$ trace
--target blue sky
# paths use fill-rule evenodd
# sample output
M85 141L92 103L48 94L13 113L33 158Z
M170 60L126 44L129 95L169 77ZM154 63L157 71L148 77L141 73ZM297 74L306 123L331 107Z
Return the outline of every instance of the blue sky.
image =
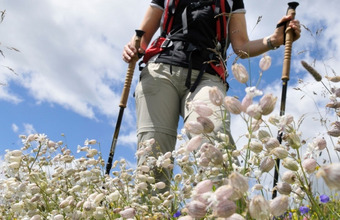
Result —
M6 57L0 57L0 139L0 156L5 154L5 149L16 149L21 147L20 134L44 133L53 141L63 140L74 152L78 145L82 145L86 139L95 139L99 142L104 159L107 159L118 113L120 96L127 66L122 60L121 55L123 47L131 38L139 24L150 1L132 0L117 1L101 0L36 0L32 1L22 0L0 0L0 11L6 10L5 20L0 24L0 48ZM293 45L291 77L286 112L298 117L306 113L309 120L305 120L305 133L310 136L321 135L325 133L315 118L319 115L314 108L316 103L322 108L327 100L320 96L301 99L302 95L294 90L298 79L305 81L304 89L311 95L313 91L322 94L322 86L314 81L300 66L300 61L305 60L310 63L316 58L315 68L321 71L323 76L333 74L332 69L337 73L340 68L340 19L338 15L338 2L334 0L324 1L310 0L300 2L296 16L311 32L303 29L301 39ZM271 34L278 20L286 13L288 1L256 0L244 0L247 11L246 15L249 35L251 39L257 39ZM136 147L136 142L134 100L132 96L138 77L139 72L136 70L116 149L115 160L124 157L134 163L133 157ZM283 47L278 50L269 52L273 63L271 68L266 72L260 86L263 91L275 94L280 100ZM229 95L243 96L245 86L237 84L231 75L228 79L231 85ZM258 76L258 57L243 62L251 71L256 79ZM241 134L241 120L233 116L232 131L236 140ZM14 47L20 50L19 53L5 47ZM258 16L262 16L261 22L255 26ZM13 68L16 74L7 69L6 66ZM233 60L228 61L229 68ZM328 114L324 109L321 114Z

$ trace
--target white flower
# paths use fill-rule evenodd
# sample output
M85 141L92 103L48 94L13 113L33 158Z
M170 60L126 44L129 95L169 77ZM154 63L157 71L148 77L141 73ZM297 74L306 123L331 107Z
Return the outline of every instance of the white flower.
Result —
M256 87L247 87L245 90L246 92L249 97L250 98L254 98L254 97L263 95L263 93L260 89L259 91Z

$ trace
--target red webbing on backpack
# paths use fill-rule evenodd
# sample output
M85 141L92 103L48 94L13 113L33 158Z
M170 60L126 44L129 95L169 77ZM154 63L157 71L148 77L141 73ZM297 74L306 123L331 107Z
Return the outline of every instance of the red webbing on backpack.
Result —
M174 12L179 2L179 0L175 0L175 5L173 5L173 0L168 0L165 8L163 22L163 26L162 26L164 34L168 34L171 30L173 22L174 14ZM148 63L149 59L158 54L163 50L162 45L165 40L166 40L165 36L161 36L152 42L152 43L149 48L146 49L143 59L143 63ZM172 10L171 12L168 10ZM169 17L170 15L170 19L169 21Z
M220 42L222 42L226 40L227 34L227 20L226 15L222 14L226 12L225 1L226 0L218 0L216 1L220 3L220 11L217 13L219 13L216 22L216 28L217 40ZM225 61L220 60L219 64L218 62L217 64L212 62L210 63L212 68L216 71L221 78L225 81L226 79L225 73L226 71L225 65L222 63ZM215 10L216 5L213 5L213 10Z
M173 12L169 12L169 9L171 5L171 10L173 7L174 6L169 4L174 0L168 0L167 3L164 14L163 23L163 30L165 33L169 33L171 30L173 22L174 16L173 17ZM176 8L179 2L179 0L175 0L175 3L174 8ZM167 19L169 19L169 15L171 15L170 20Z

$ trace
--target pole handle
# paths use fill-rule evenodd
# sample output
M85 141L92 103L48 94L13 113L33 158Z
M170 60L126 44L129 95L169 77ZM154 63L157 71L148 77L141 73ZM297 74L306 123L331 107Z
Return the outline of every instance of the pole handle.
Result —
M283 62L282 79L284 81L288 81L289 79L290 70L291 56L292 47L294 34L292 28L288 27L285 31L285 40L286 38L285 45L284 58ZM293 20L295 18L296 12L295 10L296 8L299 4L298 2L291 2L289 3L288 4L287 15L291 15Z
M123 89L119 106L120 107L126 108L128 98L131 84L135 67L136 63L138 60L139 58L137 53L132 59L128 66L127 72ZM136 30L136 35L134 40L135 42L135 48L138 50L140 47L140 42L142 37L144 33L144 31L140 30Z

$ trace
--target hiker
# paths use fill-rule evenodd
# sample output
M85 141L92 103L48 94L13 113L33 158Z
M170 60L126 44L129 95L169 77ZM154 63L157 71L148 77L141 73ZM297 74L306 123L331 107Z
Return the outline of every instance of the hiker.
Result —
M123 49L123 61L130 62L135 53L144 54L143 61L145 65L141 71L140 78L135 91L137 118L137 136L139 145L145 141L153 138L155 142L154 147L154 156L159 150L163 153L173 151L176 143L179 117L183 117L184 123L197 119L198 115L192 108L192 103L198 100L209 104L209 90L216 87L225 95L227 90L225 61L227 49L230 43L234 52L241 58L253 57L277 48L284 43L284 28L289 27L293 28L296 41L300 36L300 25L298 20L294 20L289 16L284 16L279 22L272 35L256 40L249 40L246 28L245 10L243 0L152 0L139 29L145 32L141 40L141 46L138 52L135 47L133 38ZM229 115L226 121L211 115L210 119L214 122L214 135L219 131L229 134L230 144L234 145L230 132ZM150 42L159 27L161 34L154 42ZM221 111L220 106L208 105L216 112ZM155 177L164 180L163 174L159 173ZM146 159L142 157L137 161L139 165ZM166 179L170 177L172 171L167 171Z

